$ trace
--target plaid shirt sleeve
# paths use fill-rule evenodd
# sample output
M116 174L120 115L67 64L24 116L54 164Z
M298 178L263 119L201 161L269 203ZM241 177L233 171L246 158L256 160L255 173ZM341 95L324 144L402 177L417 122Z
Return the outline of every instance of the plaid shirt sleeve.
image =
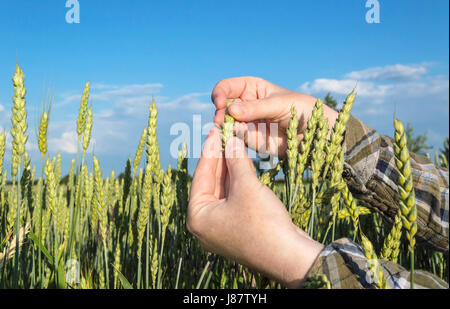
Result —
M304 283L302 288L321 288L344 289L375 289L375 278L371 275L371 271L368 268L370 261L365 258L363 251L359 245L346 238L343 238L332 243L323 250L310 270ZM388 284L391 289L410 289L409 272L399 265L389 261L383 260L379 260L385 278ZM423 271L415 270L415 289L449 289L448 283L430 273Z
M398 210L398 193L397 189L398 175L398 170L395 164L395 157L393 149L393 140L387 136L382 136L356 118L351 116L348 122L344 140L345 163L343 177L352 193L360 200L366 203L370 207L381 213L387 219L392 222ZM418 228L417 235L418 241L424 242L438 250L448 252L449 246L449 179L448 170L436 167L431 161L424 156L410 153L411 165L417 210L418 214L417 219Z

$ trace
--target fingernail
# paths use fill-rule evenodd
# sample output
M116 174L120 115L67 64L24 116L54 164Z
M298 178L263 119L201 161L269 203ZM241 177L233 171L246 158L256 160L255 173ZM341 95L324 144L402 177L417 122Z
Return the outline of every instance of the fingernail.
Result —
M242 104L238 103L233 103L229 108L230 113L234 116L237 117L242 116L245 112L244 108L243 108Z

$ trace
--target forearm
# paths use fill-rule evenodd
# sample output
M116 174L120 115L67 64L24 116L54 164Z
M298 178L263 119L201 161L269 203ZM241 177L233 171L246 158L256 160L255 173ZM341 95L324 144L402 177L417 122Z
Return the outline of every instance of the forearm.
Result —
M319 255L325 247L322 244L313 240L308 236L303 234L305 233L298 232L298 236L289 249L285 252L290 256L286 259L287 263L283 267L280 278L276 279L288 288L300 288L313 265L315 264Z
M343 176L353 194L359 199L365 202L392 222L398 210L398 172L395 162L392 139L387 136L383 136L354 117L350 117L344 139L345 163ZM411 166L416 197L418 231L417 236L439 250L448 252L448 171L437 168L432 162L425 157L410 152L411 160Z

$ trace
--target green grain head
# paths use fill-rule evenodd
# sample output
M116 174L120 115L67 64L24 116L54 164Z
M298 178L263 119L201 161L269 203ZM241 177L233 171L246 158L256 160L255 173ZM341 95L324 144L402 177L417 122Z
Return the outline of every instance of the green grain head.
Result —
M12 155L11 162L12 166L11 171L12 177L15 178L25 150L25 145L28 139L28 135L26 133L28 126L26 121L27 117L27 113L25 108L26 102L25 98L26 90L24 83L25 74L17 64L16 66L16 71L13 77L13 85L14 89L12 113L11 120L12 124L11 128L12 144Z
M87 82L85 85L82 96L79 109L77 121L77 127L78 141L81 141L82 134L85 132L86 120L86 115L89 98L90 86L90 82Z
M399 172L398 184L399 202L403 227L406 229L406 236L409 241L409 249L412 251L415 245L415 235L417 231L417 213L413 183L409 152L407 148L407 141L406 136L402 122L394 118L395 137L394 148L396 165Z
M174 189L172 183L172 173L170 163L168 168L163 178L163 188L161 202L161 219L163 239L168 225L172 207L173 203L174 203L173 192Z
M39 148L42 158L45 158L47 151L48 146L47 135L49 119L49 116L47 112L43 112L41 116L39 127L38 140L38 144Z
M288 162L288 175L289 183L292 187L295 181L295 177L296 167L298 152L298 137L297 133L299 122L297 112L294 106L291 109L291 117L288 127L286 131L287 137L287 147L286 154Z
M227 140L234 136L234 127L235 121L233 117L229 114L228 110L229 106L233 103L232 101L228 101L226 104L226 109L225 114L224 121L222 124L222 129L221 133L222 141L222 147L224 151Z
M363 250L365 256L368 261L368 268L373 281L377 288L382 289L389 289L389 285L388 285L383 273L382 268L374 251L373 246L369 239L362 234L362 242L361 242Z
M142 258L141 257L141 251L144 234L148 221L151 201L152 195L152 174L151 165L149 161L146 166L142 189L140 204L137 219L137 245L138 259Z
M140 163L142 159L142 157L145 147L147 136L147 128L144 128L142 133L141 136L137 150L134 158L133 165L133 174L135 174Z
M83 138L83 145L82 143L84 153L86 153L87 150L89 146L91 137L93 122L93 118L92 105L91 105L88 110L87 113L87 117L85 122Z

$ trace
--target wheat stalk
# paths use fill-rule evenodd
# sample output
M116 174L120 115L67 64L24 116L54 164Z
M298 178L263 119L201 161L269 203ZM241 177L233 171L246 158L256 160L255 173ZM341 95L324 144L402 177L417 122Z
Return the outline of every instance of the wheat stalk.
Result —
M13 236L10 241L7 247L1 252L0 253L0 267L4 267L3 266L4 261L6 261L10 259L15 255L17 242L16 240L16 236ZM26 223L25 227L21 227L19 233L19 246L23 246L24 240L30 229L30 223Z
M53 215L54 220L56 220L57 193L57 184L55 176L54 169L55 160L51 161L50 162L50 158L47 158L45 166L46 186L46 191L45 195L46 199L46 206L51 214Z

